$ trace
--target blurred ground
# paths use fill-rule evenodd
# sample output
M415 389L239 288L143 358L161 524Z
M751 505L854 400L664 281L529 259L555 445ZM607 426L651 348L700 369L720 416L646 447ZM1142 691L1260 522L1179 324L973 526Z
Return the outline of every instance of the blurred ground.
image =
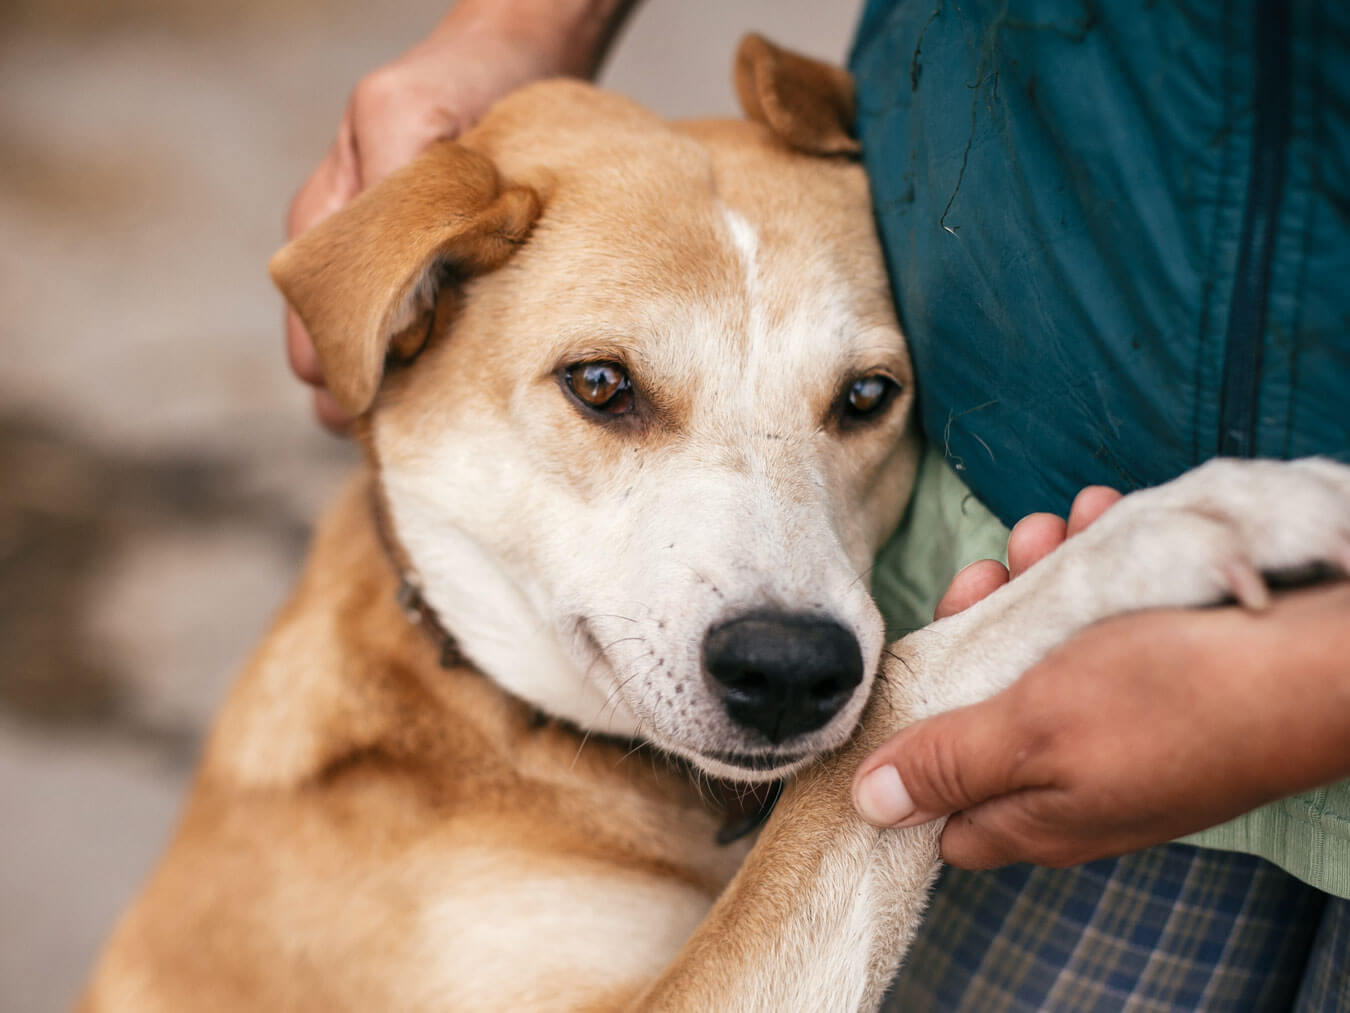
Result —
M322 434L309 416L305 394L282 365L279 304L264 276L289 195L326 146L348 90L361 73L396 55L434 22L444 3L410 0L386 6L342 0L7 0L0 13L0 713L0 1011L43 1011L68 1007L110 923L145 874L172 826L201 734L234 672L288 589L314 515L354 459L348 447ZM604 81L672 115L733 111L727 75L736 38L751 27L802 51L839 59L856 14L857 2L650 0L629 26Z

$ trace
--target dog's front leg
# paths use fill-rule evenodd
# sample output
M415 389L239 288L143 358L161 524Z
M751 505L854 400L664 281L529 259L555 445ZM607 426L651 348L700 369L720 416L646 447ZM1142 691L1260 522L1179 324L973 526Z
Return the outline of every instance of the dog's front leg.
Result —
M851 800L851 775L864 756L884 739L882 733L900 725L884 700L874 697L855 743L799 776L787 789L743 867L671 966L635 1005L640 1010L735 1011L849 1011L875 1008L919 922L938 866L938 823L901 831L880 831L857 818Z

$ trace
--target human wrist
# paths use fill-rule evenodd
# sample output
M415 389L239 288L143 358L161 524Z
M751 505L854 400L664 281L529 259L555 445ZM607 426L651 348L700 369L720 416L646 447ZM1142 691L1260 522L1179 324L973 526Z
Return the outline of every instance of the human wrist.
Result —
M1277 598L1269 616L1254 617L1262 638L1254 646L1266 659L1269 697L1285 715L1281 739L1270 751L1288 771L1280 786L1282 796L1350 778L1350 581L1291 592ZM1281 723L1275 714L1268 723L1271 727Z
M542 76L557 74L590 77L596 72L614 36L637 0L460 0L445 15L422 45L433 49L445 44L460 44L465 37L476 37L511 46L529 57Z
M1233 750L1224 762L1230 778L1266 802L1350 777L1350 661L1350 583L1286 592L1276 597L1268 609L1257 614L1236 607L1205 615L1207 630L1195 639L1190 663L1212 672L1222 689L1213 699L1219 710L1211 718L1229 724Z

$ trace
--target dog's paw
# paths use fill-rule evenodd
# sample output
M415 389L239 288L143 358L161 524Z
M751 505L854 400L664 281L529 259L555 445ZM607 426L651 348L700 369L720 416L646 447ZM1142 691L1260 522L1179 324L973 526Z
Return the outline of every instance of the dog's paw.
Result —
M1350 467L1319 458L1292 462L1215 460L1171 482L1123 497L1092 524L1014 580L962 612L945 618L891 647L894 664L880 681L890 712L874 725L892 731L901 715L911 721L983 700L1009 685L1056 646L1095 622L1142 609L1199 607L1233 599L1258 609L1268 600L1267 578L1313 574L1319 566L1350 576Z
M1255 609L1268 601L1267 580L1305 580L1327 570L1350 576L1350 466L1315 458L1290 462L1221 459L1210 462L1169 483L1126 496L1083 533L1063 546L1063 568L1104 614L1143 608L1197 606L1232 598Z

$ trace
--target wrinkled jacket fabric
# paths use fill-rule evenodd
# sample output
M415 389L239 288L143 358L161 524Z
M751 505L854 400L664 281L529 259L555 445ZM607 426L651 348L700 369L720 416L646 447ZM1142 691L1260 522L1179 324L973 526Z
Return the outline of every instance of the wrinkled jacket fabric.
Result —
M850 63L858 83L858 126L882 239L917 371L922 425L947 463L1005 525L1039 509L1064 513L1079 487L1097 482L1128 490L1167 480L1215 455L1292 457L1319 453L1350 462L1350 3L1264 0L1072 3L1065 0L869 0ZM1208 842L1264 854L1324 888L1350 895L1350 790L1343 786L1269 807Z

